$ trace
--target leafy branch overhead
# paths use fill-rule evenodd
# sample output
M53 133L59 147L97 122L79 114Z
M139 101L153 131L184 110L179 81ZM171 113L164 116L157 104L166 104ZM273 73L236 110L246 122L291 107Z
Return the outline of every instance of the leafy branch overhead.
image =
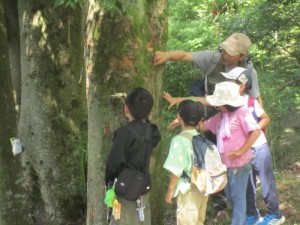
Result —
M68 7L69 7L73 9L76 9L76 7L80 7L82 10L84 5L84 0L54 0L54 6L56 7L65 5L63 6Z

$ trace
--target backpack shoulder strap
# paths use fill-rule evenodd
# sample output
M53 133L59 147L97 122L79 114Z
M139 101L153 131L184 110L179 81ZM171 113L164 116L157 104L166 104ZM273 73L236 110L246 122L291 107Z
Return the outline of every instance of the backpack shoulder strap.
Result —
M221 52L220 50L216 50L218 51L214 52L207 69L205 73L205 97L208 93L208 77L213 71L217 65L220 61L221 57Z
M212 145L210 141L209 141L200 134L194 135L191 134L187 132L183 132L179 135L182 136L191 140L193 149L193 165L199 168L204 169L205 169L205 158L206 150L211 148Z
M202 134L193 135L187 132L183 132L178 135L186 138L192 141L194 137L197 137L202 140L202 141L207 143L207 145L213 145L213 143L201 135Z
M193 135L187 132L182 132L178 135L184 137L190 140L194 139L193 138Z
M253 96L249 96L248 99L248 108L253 107L254 107L254 97Z
M184 137L188 139L192 142L193 136L193 135L187 132L181 132L181 133L177 135ZM182 177L188 181L189 183L190 181L190 175L188 175L184 170L182 176Z
M238 62L240 63L237 65L246 69L250 72L251 75L252 73L252 71L254 68L253 64L251 60L250 56L246 55L244 60Z
M248 55L245 61L245 67L251 74L254 67L250 57Z
M253 108L252 114L254 118L258 123L258 121L259 119L255 112L255 106L254 108L255 104L255 98L253 96L249 96L248 99L248 105L247 103L248 108L254 107Z

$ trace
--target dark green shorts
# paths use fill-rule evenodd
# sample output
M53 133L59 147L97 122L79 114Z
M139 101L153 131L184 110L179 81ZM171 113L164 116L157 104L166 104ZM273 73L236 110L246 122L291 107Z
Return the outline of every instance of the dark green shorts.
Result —
M143 222L139 221L138 214L137 210L136 212L137 205L135 201L129 201L123 198L117 196L117 200L121 203L121 219L116 221L115 219L114 221L113 214L111 220L110 225L151 225L151 221L150 202L150 197L149 193L146 194L142 196L145 205L144 214L144 220Z

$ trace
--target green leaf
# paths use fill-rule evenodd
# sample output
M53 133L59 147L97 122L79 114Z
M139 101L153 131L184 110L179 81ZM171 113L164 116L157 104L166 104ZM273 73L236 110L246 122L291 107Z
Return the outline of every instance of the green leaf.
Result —
M60 6L64 4L65 0L55 0L54 5L54 7L56 7Z

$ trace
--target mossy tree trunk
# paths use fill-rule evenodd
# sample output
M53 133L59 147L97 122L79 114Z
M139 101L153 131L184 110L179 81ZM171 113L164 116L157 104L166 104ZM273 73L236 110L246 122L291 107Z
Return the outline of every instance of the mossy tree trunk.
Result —
M24 182L22 174L20 155L13 156L12 149L10 142L10 138L17 136L16 116L13 93L8 50L7 33L6 24L2 0L0 0L0 50L1 48L0 57L0 86L1 84L0 93L0 225L16 225L20 224L25 225L29 224L28 212L26 210L26 198L24 186L22 185Z
M88 116L89 132L88 155L88 180L87 187L88 200L87 225L101 224L105 224L106 214L103 202L104 196L104 177L105 163L111 144L112 135L115 129L126 122L123 112L123 106L120 100L117 96L117 93L129 93L134 87L141 86L146 88L153 94L155 101L154 109L151 115L151 121L155 123L160 124L161 109L160 104L162 97L162 71L153 66L153 53L156 49L162 49L166 41L166 0L146 1L141 1L135 0L129 2L125 1L122 3L118 2L114 12L108 12L97 5L90 5L90 10L98 13L89 13L87 19L86 49L88 49L86 65L88 88ZM153 188L151 194L152 206L152 224L163 224L163 204L164 194L162 191L162 183L157 174L161 174L162 166L161 151L158 146L153 156L151 166Z
M74 10L63 7L53 8L54 0L28 0L18 2L20 26L21 66L22 75L20 120L18 130L24 150L22 154L22 162L27 189L30 199L28 203L28 208L34 224L44 225L73 224L83 223L84 212L85 188L83 153L85 146L83 139L87 132L86 119L86 107L85 84L84 76L81 72L83 68L83 59L82 10Z

